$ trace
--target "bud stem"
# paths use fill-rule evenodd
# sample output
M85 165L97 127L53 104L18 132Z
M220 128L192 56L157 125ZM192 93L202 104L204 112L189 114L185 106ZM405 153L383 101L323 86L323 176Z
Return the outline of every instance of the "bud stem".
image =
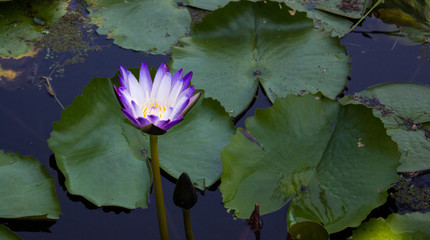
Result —
M193 232L192 231L191 220L190 213L190 209L186 209L182 208L183 212L183 216L184 226L186 237L187 240L194 240Z

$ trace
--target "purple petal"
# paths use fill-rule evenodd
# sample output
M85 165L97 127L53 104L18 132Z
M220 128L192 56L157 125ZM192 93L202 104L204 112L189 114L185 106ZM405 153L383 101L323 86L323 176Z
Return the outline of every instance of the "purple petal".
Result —
M183 86L181 90L182 91L183 91L189 86L191 79L193 75L193 72L190 72L184 76L183 80L184 82L183 81Z
M201 95L201 92L198 92L198 93L191 97L189 100L188 104L185 109L184 109L180 115L181 116L185 116L185 114L187 114L190 109L196 104Z
M188 106L189 100L188 98L184 98L180 99L174 109L174 110L171 115L171 118L175 118L179 116L185 109Z
M159 117L155 115L148 115L147 118L149 121L155 125L159 120Z
M118 96L119 99L122 104L127 111L132 112L132 108L133 110L131 103L128 98L124 96L124 95L120 93Z
M196 89L192 86L190 86L190 87L184 90L178 97L178 101L182 98L188 98L188 99L194 94L195 90Z
M118 90L117 86L115 85L113 85L115 91L118 96L121 94Z
M182 75L183 69L181 69L177 71L172 77L172 88L176 83L176 82L180 80L182 77Z
M162 127L164 126L170 122L170 118L169 120L161 120L159 121L155 124L154 125L164 130L166 130Z
M163 126L164 127L159 127L167 131L169 129L175 125L183 120L183 116L179 116L179 117L172 121L171 121Z
M138 117L137 120L140 125L140 126L139 128L146 125L151 124L151 122L147 119L143 117Z
M142 62L140 72L139 79L139 83L140 85L143 90L145 99L148 98L149 98L152 88L153 83L147 66L145 62Z
M128 89L130 88L128 80L128 76L127 72L129 72L122 66L120 66L120 68L121 76L119 76L120 82L122 86Z
M195 90L196 89L192 86L191 86L188 88L180 94L174 107L174 111L172 114L173 117L175 117L181 114L187 106L189 102L190 97L191 97Z
M142 117L143 117L143 113L139 106L138 105L133 99L131 102L132 110L132 114L133 114L135 118Z
M138 128L140 129L142 127L138 121L125 109L121 109L123 113L130 121L130 122Z
M131 99L128 92L124 92L125 87L121 87L117 88L115 85L114 88L116 92L116 93L120 102L127 111L132 112L133 112L133 108L131 104Z

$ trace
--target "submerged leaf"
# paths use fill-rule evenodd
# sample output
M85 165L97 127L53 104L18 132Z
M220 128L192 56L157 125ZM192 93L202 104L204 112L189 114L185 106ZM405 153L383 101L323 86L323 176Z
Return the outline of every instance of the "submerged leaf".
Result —
M384 203L387 196L386 190L397 180L396 168L400 157L396 144L386 134L382 122L373 116L370 110L362 106L352 105L342 106L336 102L318 95L294 96L290 95L286 99L277 99L272 107L264 110L258 109L254 117L248 119L245 126L255 140L251 140L238 130L231 138L231 143L225 147L221 153L223 164L223 171L220 188L226 208L233 209L238 217L248 217L255 204L259 204L261 214L277 210L291 200L287 221L289 225L302 221L310 221L322 223L329 233L339 231L347 227L358 226L372 209Z
M340 46L339 39L331 38L327 33L314 29L312 20L308 19L304 13L296 13L293 17L284 4L281 9L278 3L270 2L260 2L256 3L246 2L232 2L223 8L215 11L204 18L202 23L195 25L192 37L182 38L180 42L181 47L176 47L172 49L173 68L192 69L195 74L193 81L194 86L199 89L204 89L206 96L212 97L218 100L232 116L237 116L247 107L254 97L258 84L261 83L271 101L279 97L284 97L290 93L296 94L306 90L314 93L320 91L330 98L334 98L341 92L345 85L349 71L348 58L344 48Z
M3 80L10 81L12 81L18 76L22 73L20 72L18 72L11 69L3 69L0 63L0 85Z
M408 39L400 38L400 42L407 45L421 43L425 43L430 41L430 1L426 0L389 0L391 1L386 1L377 8L374 13L378 18L382 19L385 23L397 25L399 33L395 35L397 39L400 36L407 36Z
M34 48L35 41L42 37L42 32L43 26L46 26L60 19L66 12L66 8L68 4L66 0L40 1L25 0L23 1L18 1L4 2L0 3L0 57L5 58L19 58L27 56L33 56L39 51Z
M23 157L16 154L6 153L0 150L0 183L2 187L0 189L0 218L21 218L44 219L58 219L60 216L60 206L57 199L54 183L54 179L50 177L45 168L35 159L29 156Z

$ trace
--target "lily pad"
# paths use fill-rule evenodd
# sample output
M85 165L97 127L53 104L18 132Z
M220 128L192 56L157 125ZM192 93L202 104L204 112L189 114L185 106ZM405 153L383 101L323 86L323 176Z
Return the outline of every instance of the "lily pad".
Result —
M289 13L289 9L283 4L280 10L279 3L269 2L231 2L226 6L207 15L200 24L195 25L192 37L182 38L180 42L181 47L172 48L173 68L193 69L195 75L193 84L199 89L204 89L206 96L218 99L232 116L236 116L245 110L254 97L258 84L261 83L272 103L278 97L284 97L290 93L299 93L305 89L314 93L320 91L325 95L334 99L344 88L349 71L348 58L345 48L340 46L339 39L332 38L326 33L314 29L312 21L306 17L306 13L297 13L293 16Z
M194 7L207 10L211 10L212 11L219 8L223 7L231 1L229 0L186 0L182 2L185 4L185 5Z
M375 116L382 120L388 133L398 145L399 149L402 154L401 163L397 170L400 172L419 171L430 169L430 87L425 85L406 83L393 83L377 85L356 94L347 96L339 101L347 103L363 104L372 109Z
M133 126L125 117L121 111L121 107L114 92L111 80L107 79L95 78L84 88L82 96L78 96L71 105L64 110L60 121L53 124L53 131L48 142L55 155L59 168L66 177L66 186L71 193L83 196L98 206L114 205L129 208L146 207L151 183L151 171L146 158L150 156L149 137ZM221 174L221 160L219 154L223 146L228 143L228 136L233 133L233 125L222 107L215 100L201 98L181 123L171 129L164 135L158 138L160 164L161 168L177 179L182 172L187 172L197 188L202 189L211 185L218 180Z
M419 240L430 239L430 231L428 226L430 226L430 213L423 213L416 212L402 215L398 214L392 214L387 217L387 219L380 218L374 219L374 218L369 221L364 223L353 232L352 240L382 239L401 240Z
M352 23L351 19L357 19L361 18L365 10L369 5L370 1L363 0L355 1L334 0L328 1L299 0L298 0L296 1L284 1L287 5L295 10L307 12L308 17L313 19L315 27L330 33L332 37L344 37L350 30Z
M0 218L21 218L44 219L58 219L60 216L60 206L57 199L54 183L54 179L50 177L45 168L35 159L29 156L24 157L8 152L7 154L0 150L0 182L2 186L0 189Z
M21 240L21 238L14 233L8 228L3 225L0 224L0 238L3 240Z
M131 209L139 207L146 208L148 203L148 196L151 184L151 172L145 154L140 152L145 150L144 146L148 139L134 131L134 127L126 122L120 110L120 105L114 94L112 84L109 79L95 78L83 90L83 94L75 99L72 105L68 107L63 111L61 120L53 124L53 132L48 140L49 146L54 153L59 168L66 178L65 185L70 193L82 196L98 206L120 206Z
M313 11L314 9L318 9L323 11L337 15L355 19L361 18L364 11L366 7L366 0L356 0L352 1L338 0L324 1L304 0L300 0L292 1L284 0L289 6L298 10L307 11Z
M26 56L34 56L38 51L34 46L35 41L42 37L42 31L44 26L47 26L60 19L66 12L66 8L68 4L67 0L39 1L25 0L23 1L13 1L0 3L0 57L5 58L20 58Z
M222 162L219 154L224 146L228 144L230 135L234 134L234 127L231 120L228 115L218 102L212 99L206 98L199 101L186 116L183 122L169 130L165 135L159 137L159 144L160 164L163 169L173 177L178 178L183 172L187 172L196 187L202 190L212 185L220 178L222 171Z
M231 143L225 147L221 153L223 164L223 171L220 188L226 208L233 209L238 217L249 216L255 204L260 204L260 214L274 212L291 200L287 221L289 225L303 221L321 222L330 234L348 227L358 226L371 210L385 202L387 195L386 191L398 178L396 170L400 156L395 143L387 136L380 120L373 116L371 111L364 106L354 105L343 106L320 95L291 96L276 100L273 106L267 109L257 109L255 116L245 122L247 130L239 130L230 138Z
M126 1L120 0L103 0L95 1L89 0L89 7L91 22L98 26L97 33L103 35L107 35L109 39L114 39L114 43L124 48L161 54L169 51L170 47L177 42L178 38L184 36L189 30L191 19L187 9L183 7L179 7L174 0L130 0Z
M286 238L288 239L295 240L307 239L318 240L329 240L329 235L327 231L322 225L314 222L308 221L302 221L304 222L299 222L294 224L290 226L289 233L290 238Z

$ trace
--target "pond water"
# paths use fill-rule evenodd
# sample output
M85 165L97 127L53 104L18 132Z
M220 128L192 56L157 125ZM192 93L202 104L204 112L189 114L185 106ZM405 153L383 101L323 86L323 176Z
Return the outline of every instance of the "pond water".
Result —
M145 209L128 210L114 207L99 208L82 198L68 194L64 186L64 178L56 167L53 155L46 142L52 130L51 123L60 120L62 110L60 106L44 87L38 87L36 82L27 79L2 85L0 89L0 149L34 157L38 159L55 179L58 199L61 205L61 216L58 221L0 220L24 239L42 240L57 239L159 239L154 195L151 194L149 207ZM391 82L410 82L430 85L430 64L423 55L430 55L430 44L408 46L399 43L397 38L378 33L373 34L368 32L385 24L374 18L368 18L363 25L342 39L341 43L348 49L352 64L350 77L345 94L350 94L364 89L375 84ZM121 65L127 68L139 66L143 60L151 67L158 67L160 63L169 61L169 57L147 55L118 47L102 36L95 36L95 44L102 46L102 51L91 51L83 63L66 65L62 76L53 75L52 87L62 104L66 107L70 105L75 97L81 93L83 87L95 76L108 78L114 76ZM192 223L196 239L254 239L244 220L236 220L227 212L222 203L221 193L216 185L199 195L199 200L195 207L191 209ZM182 211L173 204L172 197L174 186L173 180L163 173L164 194L171 239L185 239L182 220ZM42 76L48 76L52 73L49 67L59 58L45 59L46 52L41 52L33 58L29 58L13 61L0 60L3 67L18 66L29 76L34 75L36 80ZM262 217L264 225L261 231L261 239L286 239L286 217L287 205L278 211ZM261 88L258 91L258 98L243 117L237 121L236 126L242 126L246 117L252 116L257 108L265 108L271 105ZM60 53L62 59L67 59L72 54Z

